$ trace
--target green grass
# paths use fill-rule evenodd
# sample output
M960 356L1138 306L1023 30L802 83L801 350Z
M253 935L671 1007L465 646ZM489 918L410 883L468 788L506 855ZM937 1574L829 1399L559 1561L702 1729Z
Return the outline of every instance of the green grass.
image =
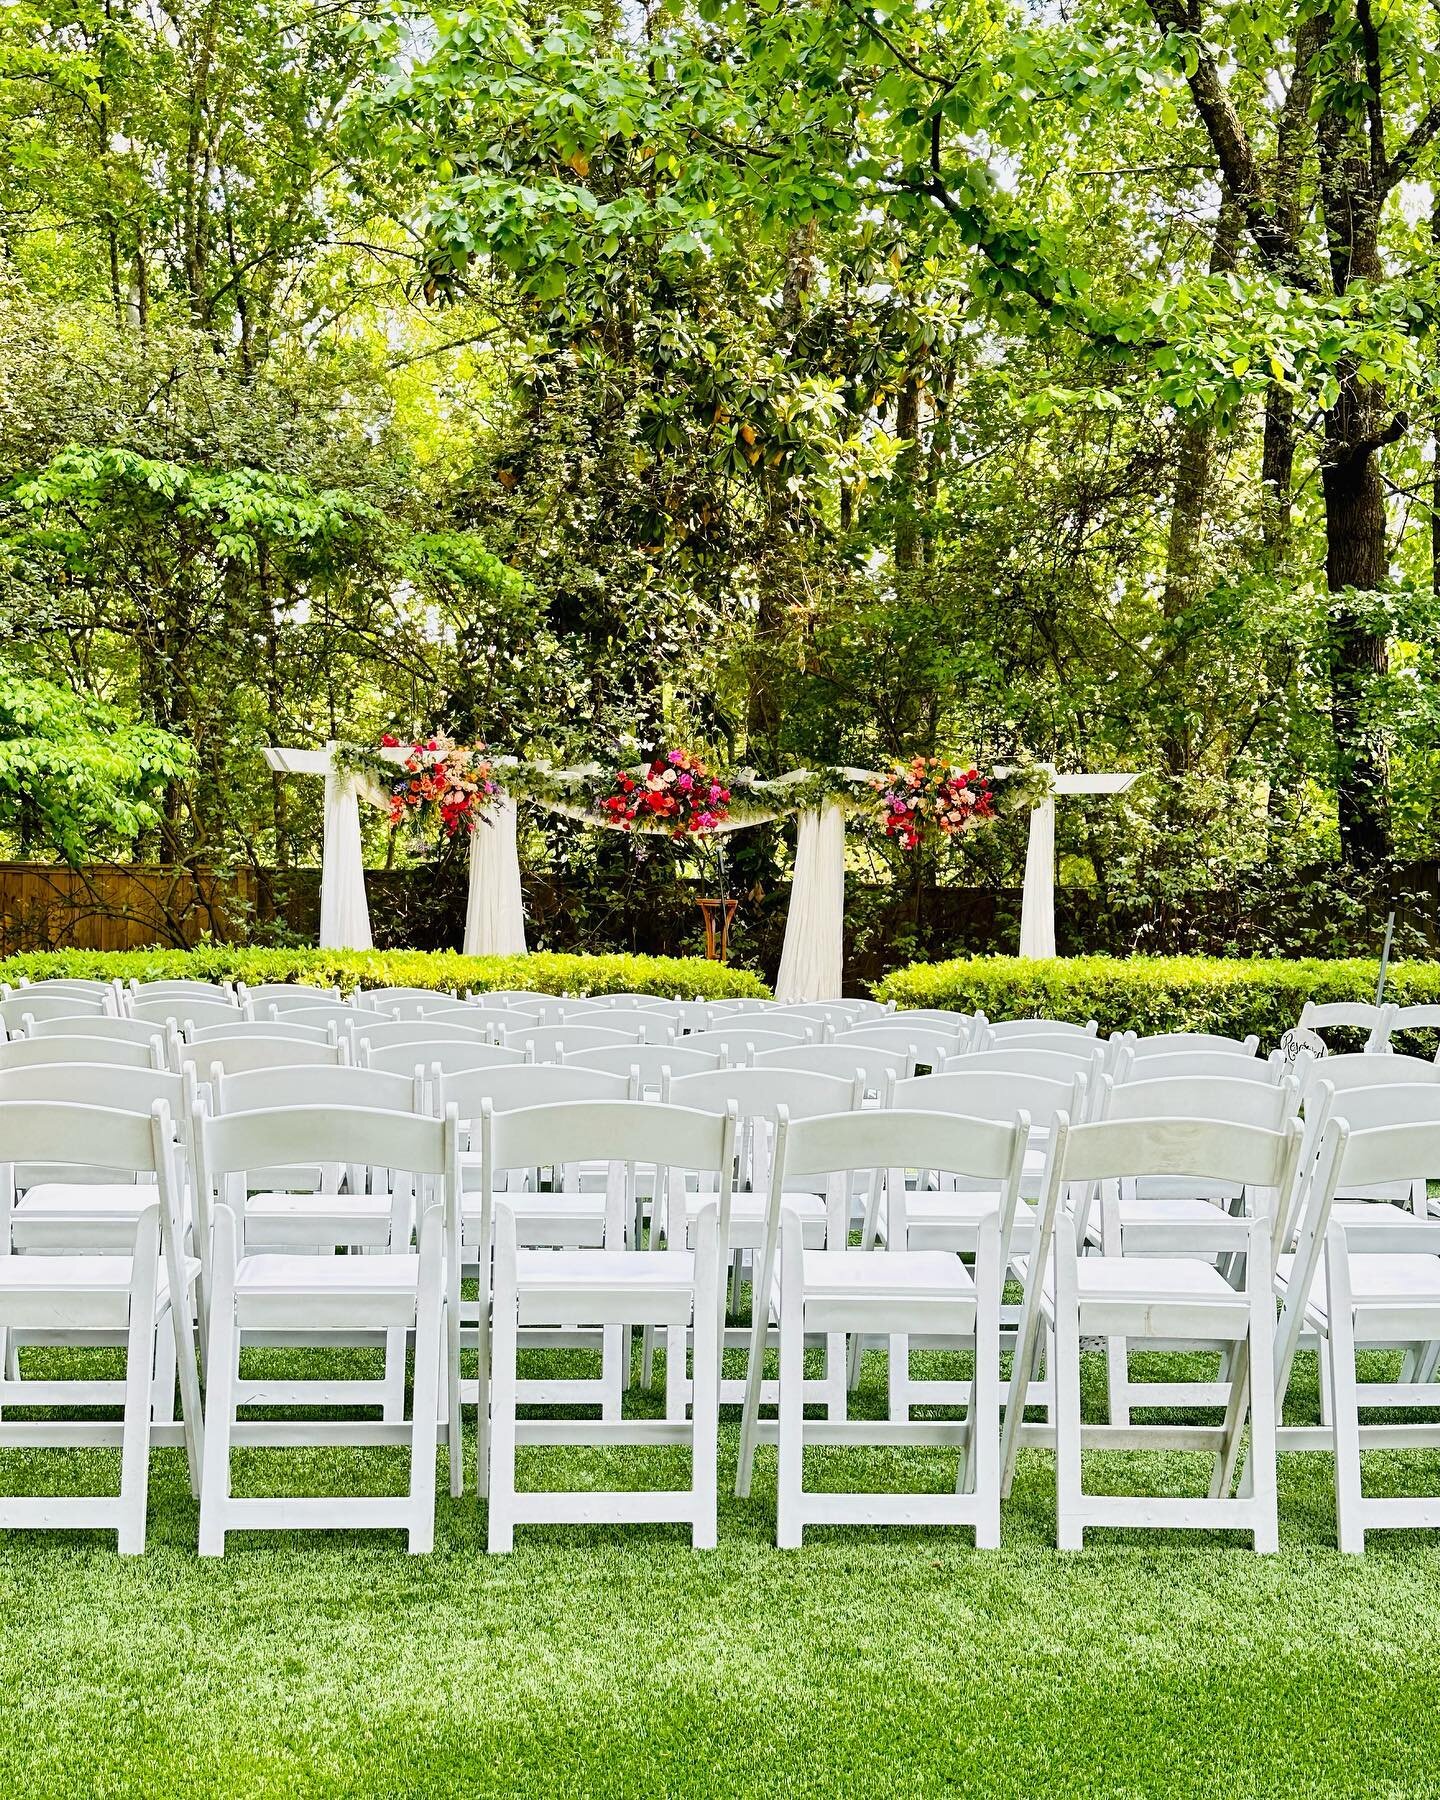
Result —
M108 1536L37 1534L0 1536L0 1794L391 1795L1110 1795L1433 1794L1440 1784L1440 1536L1379 1533L1362 1560L1335 1551L1330 1458L1299 1454L1281 1459L1282 1554L1260 1559L1236 1535L1098 1533L1080 1555L1054 1551L1051 1458L1026 1452L998 1552L976 1554L965 1532L824 1529L789 1554L773 1548L774 1450L763 1450L752 1499L723 1498L718 1551L696 1555L679 1529L520 1530L512 1557L488 1559L478 1501L440 1499L435 1554L411 1559L395 1534L236 1535L219 1563L196 1557L196 1516L178 1451L154 1454L149 1553L122 1561ZM248 1452L236 1455L237 1492L383 1490L403 1476L397 1451ZM954 1465L942 1451L831 1451L813 1456L812 1484L949 1486ZM520 1478L630 1482L678 1452L521 1451ZM4 1452L0 1472L8 1491L70 1491L114 1473L112 1453ZM1087 1457L1087 1480L1195 1491L1203 1479L1201 1458ZM1367 1458L1376 1491L1438 1491L1440 1452ZM1314 1416L1314 1359L1301 1360L1290 1417ZM871 1359L858 1411L883 1406L879 1359ZM1102 1369L1089 1358L1086 1401L1102 1417ZM733 1471L737 1429L725 1424L721 1472Z

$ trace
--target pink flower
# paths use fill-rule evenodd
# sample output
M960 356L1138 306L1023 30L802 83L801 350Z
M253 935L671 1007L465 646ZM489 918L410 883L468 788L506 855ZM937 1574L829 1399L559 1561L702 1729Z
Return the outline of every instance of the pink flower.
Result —
M673 765L680 764L682 757L680 750L672 749L667 754L666 760Z
M687 773L683 773L679 776L677 786L684 791L689 791L693 786L693 781L691 776Z
M719 784L715 783L711 783L708 792L708 799L713 802L721 798L722 794L722 790Z

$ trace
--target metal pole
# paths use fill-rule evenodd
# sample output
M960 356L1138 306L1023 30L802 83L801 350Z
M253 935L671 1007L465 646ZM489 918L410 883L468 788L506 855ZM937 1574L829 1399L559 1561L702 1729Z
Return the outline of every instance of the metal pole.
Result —
M1386 929L1380 964L1375 1000L1375 1004L1378 1008L1383 1001L1392 946L1396 914L1393 908L1388 912Z

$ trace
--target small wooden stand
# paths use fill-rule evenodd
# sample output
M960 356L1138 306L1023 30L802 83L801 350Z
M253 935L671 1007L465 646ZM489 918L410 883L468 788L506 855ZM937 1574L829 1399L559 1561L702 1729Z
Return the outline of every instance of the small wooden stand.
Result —
M705 925L707 959L728 963L728 938L730 925L738 906L736 899L700 898L697 903L701 909Z

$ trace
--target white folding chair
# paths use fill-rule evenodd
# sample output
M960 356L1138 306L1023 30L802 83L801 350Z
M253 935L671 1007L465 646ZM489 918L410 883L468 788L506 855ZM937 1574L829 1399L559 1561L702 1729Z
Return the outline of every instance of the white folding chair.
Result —
M1002 1285L1001 1212L1016 1201L1028 1130L1026 1120L1007 1125L924 1112L880 1110L778 1124L764 1249L757 1279L736 1489L741 1498L748 1494L760 1434L761 1375L769 1334L776 1272L780 1364L777 1419L773 1427L779 1448L777 1544L799 1547L806 1525L837 1523L970 1525L979 1547L996 1547L1000 1531L999 1394L999 1309ZM924 1334L974 1351L974 1376L963 1421L851 1421L833 1411L824 1420L805 1418L804 1350L806 1335L892 1335ZM894 1171L918 1164L967 1180L995 1183L1002 1192L977 1233L973 1274L957 1254L928 1250L806 1249L802 1219L785 1201L786 1184L822 1177L848 1194L857 1174L868 1179L867 1212L873 1217ZM950 1494L815 1492L804 1488L803 1458L806 1445L950 1445L960 1452L955 1491Z
M744 1068L672 1077L661 1096L666 1102L719 1116L732 1110L737 1116L737 1181L732 1197L730 1236L721 1251L734 1265L733 1294L738 1312L744 1261L755 1263L766 1242L773 1135L782 1109L791 1121L848 1112L861 1106L864 1091L861 1081L813 1071ZM836 1185L818 1190L802 1184L788 1189L785 1203L801 1217L805 1242L810 1248L841 1248L849 1240L850 1196ZM844 1336L824 1342L825 1375L810 1385L810 1397L843 1415L846 1372ZM714 1196L703 1190L688 1190L667 1197L662 1210L666 1220L678 1218L683 1210L692 1242L694 1221ZM742 1404L746 1385L742 1378L722 1379L721 1404ZM751 1335L748 1328L736 1327L725 1331L722 1349L747 1349ZM683 1405L688 1392L667 1377L667 1406ZM651 1385L651 1339L647 1334L642 1357L642 1385ZM683 1345L670 1345L666 1364L678 1354L683 1357ZM651 1247L662 1241L652 1222Z
M182 1052L184 1045L201 1045L218 1039L239 1040L250 1038L273 1041L282 1040L334 1045L340 1040L334 1024L324 1027L291 1023L281 1014L261 1020L232 1019L218 1025L188 1026L182 1034Z
M353 1026L352 1040L358 1060L367 1046L372 1051L404 1045L414 1046L445 1043L488 1045L495 1041L496 1032L482 1022L459 1025L436 1019L375 1022L373 1016L367 1015L363 1022Z
M247 1016L258 1019L270 1016L283 1017L287 1012L303 1007L338 1003L341 997L338 988L286 982L256 984L253 988L240 981L235 990Z
M206 1435L200 1505L200 1554L222 1556L230 1530L404 1529L412 1554L433 1548L443 1296L444 1216L458 1201L458 1122L351 1108L302 1106L200 1119L197 1130L197 1192L206 1208L212 1203ZM419 1201L418 1249L359 1256L240 1252L248 1171L258 1168L348 1161L403 1174ZM300 1333L308 1340L415 1332L414 1388L410 1420L237 1420L239 1406L295 1405L291 1384L241 1383L240 1352L247 1334ZM328 1445L403 1444L410 1450L409 1488L405 1496L236 1497L231 1494L231 1449L235 1444Z
M1440 1527L1440 1496L1366 1497L1362 1480L1362 1451L1440 1446L1434 1366L1414 1368L1414 1346L1440 1343L1440 1224L1371 1202L1372 1223L1351 1206L1340 1219L1335 1193L1407 1185L1440 1174L1440 1118L1353 1130L1342 1114L1329 1120L1293 1255L1277 1259L1276 1282L1283 1301L1275 1351L1275 1394L1282 1407L1302 1331L1315 1334L1321 1345L1322 1391L1328 1403L1329 1420L1318 1426L1283 1426L1278 1434L1282 1450L1333 1448L1339 1546L1346 1553L1362 1554L1367 1530ZM1356 1350L1376 1348L1405 1353L1399 1380L1357 1380ZM1337 1107L1360 1100L1388 1113L1394 1105L1391 1089L1337 1098ZM1430 1418L1363 1422L1361 1412L1375 1409L1387 1412L1419 1409Z
M149 1115L49 1101L0 1100L0 1144L14 1163L74 1162L79 1152L102 1159L106 1169L125 1168L150 1197L121 1245L109 1253L69 1250L0 1256L0 1339L17 1335L67 1343L124 1341L126 1350L124 1382L12 1377L8 1343L0 1385L0 1445L25 1448L120 1445L121 1461L119 1496L46 1496L0 1498L0 1529L115 1529L121 1554L139 1554L145 1545L150 1447L154 1441L185 1444L193 1491L198 1491L201 1413L191 1296L199 1265L184 1255L175 1145L170 1115L162 1100ZM156 1366L179 1370L183 1416L179 1427L151 1422ZM16 1419L16 1410L114 1406L123 1405L122 1421ZM167 1355L159 1351L162 1332L172 1339Z
M229 982L216 982L187 978L160 980L143 983L134 979L122 988L122 995L128 1004L137 1002L169 1001L176 998L233 1003L237 997L233 984Z
M525 1064L487 1069L429 1071L435 1105L456 1108L461 1126L461 1214L447 1254L447 1346L448 1388L456 1424L450 1459L452 1494L464 1491L458 1429L460 1408L475 1396L483 1401L483 1376L476 1384L460 1379L460 1354L474 1332L483 1371L488 1364L489 1287L493 1221L480 1194L484 1181L481 1120L486 1108L502 1113L538 1106L629 1100L634 1092L628 1075L554 1065ZM605 1242L606 1198L602 1184L585 1183L581 1164L547 1159L530 1169L491 1169L491 1187L507 1192L517 1223L517 1240L523 1248L577 1249L598 1247ZM520 1382L521 1403L597 1404L605 1417L618 1417L628 1374L627 1348L618 1327L604 1333L567 1327L541 1336L525 1333L522 1347L599 1353L598 1376L560 1375ZM471 1272L480 1284L478 1302L462 1301L462 1277Z
M168 1062L175 1029L170 1026L111 1016L87 1016L82 1018L64 1017L26 1020L26 1039L104 1039L108 1041L142 1045L149 1050L153 1045L161 1059Z
M1053 1443L1056 1453L1058 1546L1078 1550L1086 1530L1101 1525L1246 1530L1259 1551L1278 1548L1274 1397L1270 1383L1249 1374L1271 1369L1274 1331L1272 1224L1269 1217L1232 1218L1218 1211L1207 1246L1213 1256L1236 1254L1244 1257L1244 1287L1231 1286L1207 1256L1079 1256L1081 1223L1096 1184L1154 1177L1180 1177L1288 1193L1301 1152L1301 1124L1292 1118L1279 1133L1207 1119L1103 1121L1073 1126L1061 1117L1056 1123L1031 1255L1015 1259L1026 1280L1026 1300L1006 1411L1003 1441L1003 1484L1008 1491L1022 1438ZM1230 1345L1228 1397L1221 1425L1083 1424L1080 1403L1080 1345L1083 1336ZM1117 1449L1184 1449L1210 1452L1215 1459L1210 1491L1205 1497L1095 1495L1084 1488L1081 1457L1085 1445ZM1053 1362L1053 1428L1023 1424L1024 1406L1042 1326L1050 1325ZM1251 1428L1250 1492L1231 1497L1228 1475L1248 1411ZM1064 1204L1078 1188L1081 1197L1074 1210Z
M1259 1038L1254 1033L1240 1039L1226 1034L1195 1031L1175 1031L1141 1036L1129 1031L1118 1035L1128 1048L1130 1060L1137 1062L1156 1056L1185 1052L1235 1055L1252 1060L1258 1052Z
M637 1102L598 1102L483 1114L484 1208L494 1210L493 1352L487 1409L483 1366L480 1411L481 1485L488 1473L490 1551L509 1551L517 1523L689 1522L695 1548L713 1547L717 1540L718 1393L721 1331L721 1247L728 1237L735 1136L735 1116L714 1117L671 1106ZM583 1326L629 1330L638 1325L694 1336L690 1419L628 1420L622 1418L521 1420L518 1416L517 1347L520 1329ZM514 1211L492 1181L494 1171L548 1161L597 1159L609 1165L604 1241L600 1248L563 1251L519 1248ZM691 1483L687 1490L603 1492L516 1491L514 1475L516 1442L686 1444L691 1450ZM669 1223L670 1248L657 1252L628 1246L625 1203L639 1164L656 1169L656 1193L675 1191L665 1172L679 1170L714 1180L718 1194L694 1222L694 1249L681 1247L686 1228L679 1217Z
M980 1075L996 1073L1035 1077L1060 1082L1072 1081L1077 1074L1084 1078L1091 1106L1098 1095L1100 1078L1105 1069L1106 1051L1103 1045L1076 1039L1074 1048L1061 1048L1055 1040L1046 1046L1034 1048L1013 1042L987 1050L969 1051L946 1058L936 1073L947 1075Z
M1084 1023L1054 1019L1038 1016L992 1021L981 1010L974 1015L974 1037L977 1049L989 1048L1004 1043L1007 1039L1044 1037L1080 1039L1096 1039L1098 1032L1098 1021L1093 1018Z
M1117 1085L1134 1081L1145 1082L1191 1078L1237 1080L1275 1087L1293 1072L1281 1051L1275 1051L1265 1059L1226 1051L1181 1050L1149 1055L1136 1059L1124 1058L1111 1075Z

